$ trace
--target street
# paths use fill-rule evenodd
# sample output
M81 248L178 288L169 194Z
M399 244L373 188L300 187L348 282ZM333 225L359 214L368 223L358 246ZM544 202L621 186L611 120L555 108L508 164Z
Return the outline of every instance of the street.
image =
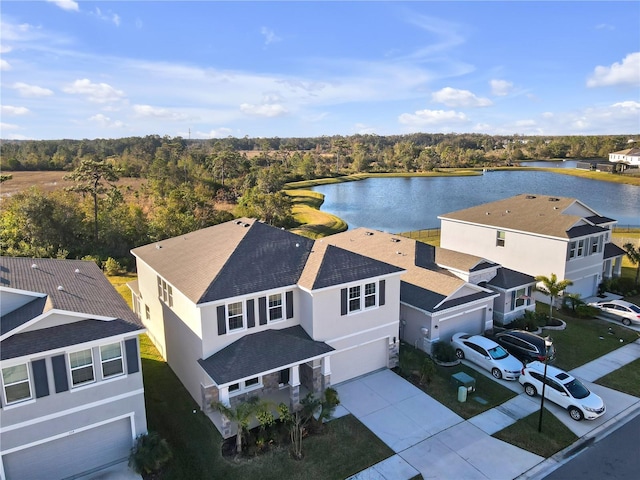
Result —
M636 479L640 470L640 415L636 415L635 418L593 445L584 450L571 460L547 476L544 480L591 479L613 479L617 480Z

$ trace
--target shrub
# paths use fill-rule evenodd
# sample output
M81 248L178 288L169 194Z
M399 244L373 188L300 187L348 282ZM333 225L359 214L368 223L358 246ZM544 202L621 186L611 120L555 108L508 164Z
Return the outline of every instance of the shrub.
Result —
M172 453L166 440L162 438L155 432L150 432L138 436L129 456L129 467L138 474L149 474L157 471L171 459Z
M598 314L599 310L598 308L590 306L586 304L582 304L577 306L575 310L575 315L579 318L593 318Z
M457 358L455 352L455 348L450 343L442 341L436 341L432 346L432 357L437 361L446 363L455 361Z
M436 374L436 368L435 364L432 359L426 357L423 361L419 371L420 377L420 382L428 385Z

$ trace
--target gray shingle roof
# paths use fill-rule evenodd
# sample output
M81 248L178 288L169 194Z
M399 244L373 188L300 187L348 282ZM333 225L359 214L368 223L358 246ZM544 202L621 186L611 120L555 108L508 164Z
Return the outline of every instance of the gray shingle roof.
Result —
M303 362L316 357L325 355L335 350L325 343L314 341L309 337L300 325L279 330L271 329L252 334L246 335L206 359L197 361L214 382L219 385L229 383L239 379L257 376L264 372L274 370L289 365Z
M616 222L616 220L606 217L598 216L599 215L595 215L593 216L585 217L585 220L595 225L600 225L609 223Z
M139 331L141 327L120 319L110 320L109 321L90 319L52 327L18 333L0 342L0 360L6 360L12 358L29 355L119 335Z
M496 276L490 280L487 284L497 288L506 290L525 285L535 283L535 277L513 270L502 267L497 270Z
M576 238L588 235L605 232L607 231L607 229L594 225L581 225L572 228L567 231L568 238Z
M89 318L96 316L121 319L132 324L139 329L143 328L139 320L110 283L101 270L94 262L78 260L66 260L39 258L8 257L2 256L0 260L0 286L46 295L46 302L41 311L41 300L2 316L0 323L3 335L32 319L39 314L53 309L84 314Z
M604 247L604 254L603 258L608 259L621 256L626 255L626 251L622 248L613 243L606 243Z

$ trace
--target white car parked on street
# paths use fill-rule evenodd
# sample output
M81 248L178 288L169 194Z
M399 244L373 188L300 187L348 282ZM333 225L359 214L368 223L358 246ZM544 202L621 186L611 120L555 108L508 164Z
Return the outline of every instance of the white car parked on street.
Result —
M455 349L456 356L460 359L466 359L491 372L496 379L517 380L523 365L523 363L510 354L501 346L492 340L480 335L473 335L465 333L457 333L453 335L451 342Z
M568 410L571 418L577 421L584 419L594 420L604 414L606 410L603 400L599 396L592 392L578 380L569 374L555 367L547 365L545 398ZM544 364L538 361L528 363L522 371L518 380L524 387L525 393L530 396L541 394L544 381Z

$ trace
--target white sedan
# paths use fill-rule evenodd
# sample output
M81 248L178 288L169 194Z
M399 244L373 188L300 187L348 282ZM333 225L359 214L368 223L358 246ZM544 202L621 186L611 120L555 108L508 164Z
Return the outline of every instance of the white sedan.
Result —
M523 367L523 363L511 355L501 346L495 342L487 338L480 335L473 335L465 333L457 333L452 336L451 342L455 349L456 356L460 359L466 359L491 372L496 379L517 380Z
M633 323L640 324L640 307L632 303L622 300L608 300L610 301L605 301L590 303L588 305L598 308L604 313L608 314L620 320L623 324L628 326Z

